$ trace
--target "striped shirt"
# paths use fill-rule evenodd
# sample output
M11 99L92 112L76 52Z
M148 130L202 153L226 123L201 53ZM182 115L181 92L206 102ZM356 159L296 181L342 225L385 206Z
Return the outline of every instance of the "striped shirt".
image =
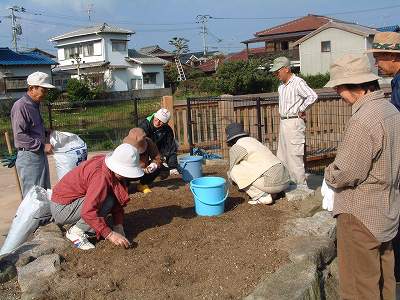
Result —
M303 79L293 74L287 83L281 83L278 89L279 97L279 112L282 117L293 116L297 116L299 112L303 112L312 104L316 101L318 96L307 84Z

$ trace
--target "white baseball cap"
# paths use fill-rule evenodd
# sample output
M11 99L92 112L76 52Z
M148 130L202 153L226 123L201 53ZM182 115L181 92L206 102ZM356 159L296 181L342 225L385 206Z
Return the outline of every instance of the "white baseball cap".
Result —
M168 123L169 120L171 116L171 114L167 109L163 108L161 108L156 112L154 116L158 119L165 124Z
M129 178L136 178L140 177L144 175L143 169L139 166L139 153L137 149L129 144L125 143L120 145L111 153L106 156L105 161L108 168L115 173L124 177Z
M37 71L31 74L27 77L27 82L29 86L38 86L46 88L55 88L50 82L48 74L45 74L47 73Z

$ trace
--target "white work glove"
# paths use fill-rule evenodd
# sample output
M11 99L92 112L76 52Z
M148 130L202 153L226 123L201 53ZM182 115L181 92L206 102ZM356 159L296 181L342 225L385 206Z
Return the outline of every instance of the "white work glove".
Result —
M170 175L179 175L180 174L178 170L175 168L176 169L171 169L169 172Z
M321 194L323 197L322 204L322 208L326 210L331 211L333 210L334 198L334 190L329 186L327 184L324 178L321 188Z
M130 242L122 235L121 234L114 231L113 231L105 238L114 244L118 246L123 246L121 247L129 248L130 244Z
M147 174L152 173L156 171L158 167L156 163L153 162L149 164L144 170L145 173Z
M117 224L119 225L114 225L113 227L113 231L114 231L120 234L125 237L125 233L123 227L123 225L121 224Z

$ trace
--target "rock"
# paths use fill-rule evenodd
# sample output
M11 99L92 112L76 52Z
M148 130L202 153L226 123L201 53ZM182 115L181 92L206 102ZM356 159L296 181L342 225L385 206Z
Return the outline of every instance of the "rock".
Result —
M316 192L315 195L307 198L301 201L295 201L294 204L298 210L300 218L301 217L309 217L313 216L316 212L322 211L322 199Z
M49 298L46 295L46 293L49 289L48 283L39 281L32 286L26 291L21 295L21 300L44 300Z
M45 255L38 258L34 261L24 266L17 268L18 274L18 282L20 286L22 292L25 292L37 285L40 280L45 279L60 270L60 256L57 254L52 254L50 255Z
M340 298L339 295L339 284L338 265L337 258L335 258L332 262L327 269L328 272L325 281L325 285L324 285L326 300L335 300Z
M313 217L290 219L284 226L284 231L290 236L315 236L326 237L335 240L336 238L336 219L332 217L331 213L327 211L323 211L316 213Z
M286 199L289 201L302 201L310 197L314 196L315 192L314 190L310 189L303 189L299 188L299 189L290 190L285 192L286 196Z
M17 270L14 264L11 262L4 259L3 259L1 260L0 261L0 283L3 283L8 281L14 278L17 274Z
M250 295L244 298L246 300L265 300L269 299L280 300L317 300L321 299L320 286L318 272L316 266L312 263L305 261L297 263L291 263L282 267L262 281Z
M336 248L333 240L323 237L319 237L304 236L300 237L290 237L282 239L277 241L276 248L280 250L287 251L289 255L289 259L293 262L300 262L304 260L310 261L318 266L318 268L321 268L333 260L336 255Z

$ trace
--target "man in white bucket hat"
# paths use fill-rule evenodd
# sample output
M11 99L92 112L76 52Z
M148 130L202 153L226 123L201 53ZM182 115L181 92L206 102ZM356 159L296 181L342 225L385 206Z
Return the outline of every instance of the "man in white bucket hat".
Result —
M345 133L337 151L336 159L325 169L325 179L327 184L335 189L333 208L333 214L337 219L337 247L339 271L339 290L341 299L395 299L394 257L391 241L398 231L400 200L399 196L400 148L400 136L397 131L400 126L400 112L386 99L378 83L378 76L372 73L367 56L358 57L346 54L332 64L330 70L330 80L326 86L334 88L344 101L352 106L352 115L346 127Z
M53 189L51 201L51 210L53 218L57 224L75 224L66 232L66 237L73 242L76 247L83 250L88 250L94 248L93 244L88 241L86 232L95 233L98 238L102 237L117 245L128 248L130 244L126 237L123 229L124 207L129 202L129 197L125 179L137 178L143 176L143 171L139 164L139 154L137 149L129 144L121 144L111 154L96 156L73 169L60 180ZM104 219L110 212L113 217L113 230L108 226Z

